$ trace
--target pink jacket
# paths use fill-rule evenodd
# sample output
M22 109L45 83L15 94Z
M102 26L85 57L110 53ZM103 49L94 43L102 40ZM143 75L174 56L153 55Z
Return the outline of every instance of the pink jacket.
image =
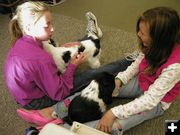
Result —
M73 77L76 67L75 65L69 64L65 73L63 74L58 75L58 71L53 59L52 56L45 51L43 50L42 43L35 40L32 37L28 36L24 36L18 40L17 41L14 46L10 49L6 58L5 65L4 70L5 68L5 80L9 91L16 101L17 102L23 106L27 104L33 100L34 99L41 98L41 97L46 95L52 99L58 101L68 95L73 87Z

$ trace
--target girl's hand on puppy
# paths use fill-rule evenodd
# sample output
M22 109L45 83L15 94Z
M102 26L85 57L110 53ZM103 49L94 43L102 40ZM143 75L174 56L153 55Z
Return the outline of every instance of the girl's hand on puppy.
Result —
M108 110L100 120L97 126L97 129L104 132L109 133L112 131L112 127L115 120L116 120L116 116L113 114L111 110L109 110L109 112Z
M121 80L119 79L115 79L115 85L116 89L120 89L120 88L122 84Z
M79 54L76 54L71 58L70 63L76 65L77 66L84 62L86 59L86 57L84 53L80 52Z
M117 97L119 95L120 89L120 88L122 84L121 80L117 78L115 78L115 89L113 90L112 97Z

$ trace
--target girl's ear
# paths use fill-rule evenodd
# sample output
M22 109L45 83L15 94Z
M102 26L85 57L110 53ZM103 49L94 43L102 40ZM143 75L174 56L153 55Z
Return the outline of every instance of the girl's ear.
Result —
M24 32L27 34L30 34L31 36L32 31L31 33L32 29L32 25L31 24L27 24L24 28Z

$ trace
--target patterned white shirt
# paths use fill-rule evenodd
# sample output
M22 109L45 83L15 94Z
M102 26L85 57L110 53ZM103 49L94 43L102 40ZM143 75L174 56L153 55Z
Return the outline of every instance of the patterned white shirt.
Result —
M119 105L111 109L114 115L120 119L128 118L129 116L137 114L153 108L159 103L161 102L164 110L168 109L171 103L162 102L161 100L166 94L169 91L174 87L174 85L180 81L180 63L176 63L169 65L167 68L163 69L160 75L149 88L147 91L145 91L143 95L138 98L137 98L130 102L123 105ZM119 72L117 76L123 83L123 84L127 84L130 79L138 73L138 68L141 61L144 57L144 56L141 52L140 54L134 62L123 72Z

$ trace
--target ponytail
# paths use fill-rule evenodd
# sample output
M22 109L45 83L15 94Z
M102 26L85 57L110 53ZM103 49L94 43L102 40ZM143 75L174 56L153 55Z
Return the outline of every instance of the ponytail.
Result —
M9 24L9 30L11 38L11 45L13 46L17 39L20 39L18 38L22 37L23 34L19 26L17 18L17 15L15 15L12 19Z

